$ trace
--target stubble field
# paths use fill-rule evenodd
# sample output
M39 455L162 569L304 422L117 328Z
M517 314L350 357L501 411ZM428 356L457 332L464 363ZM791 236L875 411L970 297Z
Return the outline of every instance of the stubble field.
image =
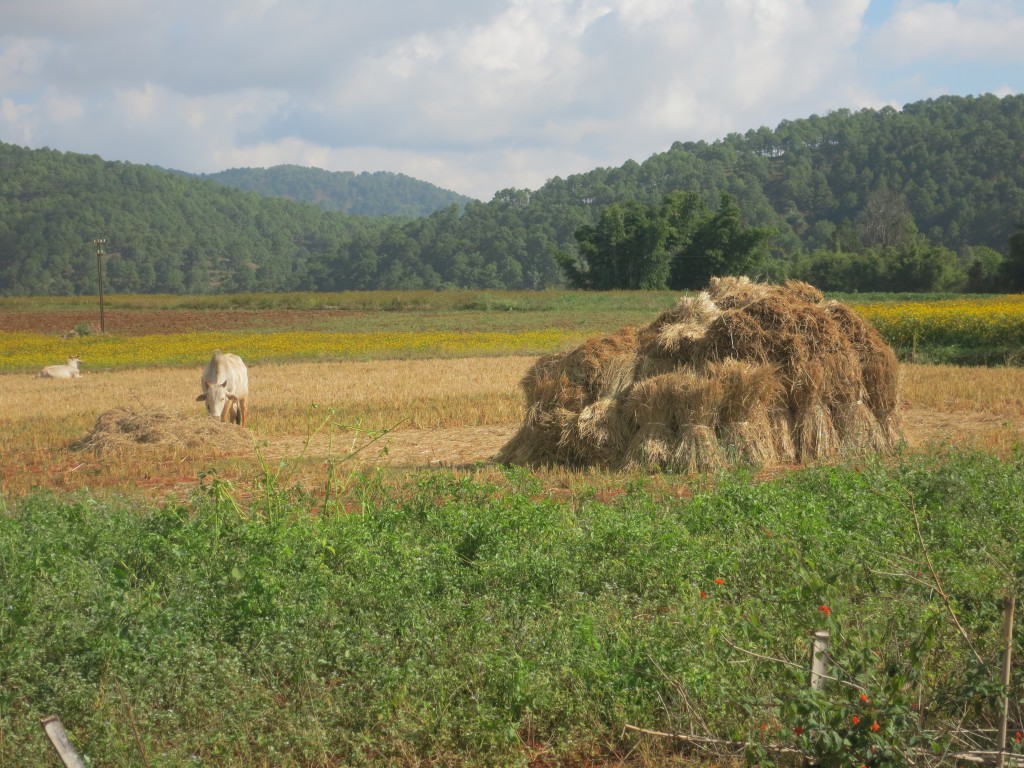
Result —
M265 462L296 461L297 475L314 484L323 482L324 466L341 460L350 469L372 465L400 473L427 468L487 471L490 459L514 433L524 413L519 380L538 355L501 355L431 358L429 348L416 359L323 360L287 363L250 359L251 421L247 439L211 440L199 445L134 443L129 450L97 450L97 445L81 445L102 415L114 409L161 413L187 422L208 418L196 397L200 372L210 349L195 348L193 366L96 370L84 354L83 378L63 381L38 379L29 373L0 375L0 433L4 434L0 492L20 494L34 488L140 491L149 496L182 495L194 488L200 473L211 469L241 485ZM1024 422L1024 371L1017 368L981 368L904 364L901 373L907 444L912 448L942 443L973 446L1004 456L1017 445ZM284 309L162 308L152 303L109 310L106 327L123 329L107 335L131 350L132 340L215 331L257 336L268 332L387 328L408 334L461 325L466 332L509 325L508 312L482 310L376 311L369 309ZM547 321L563 334L561 347L650 316L651 308L642 304L630 312L561 313L536 317L525 311L513 314L510 323L524 331ZM16 302L0 309L0 330L55 336L95 320L95 311L84 307L31 309ZM548 485L564 489L574 484L574 472L546 471ZM98 337L65 339L67 350ZM597 482L615 487L623 479L601 475ZM686 485L683 479L670 478L676 486Z

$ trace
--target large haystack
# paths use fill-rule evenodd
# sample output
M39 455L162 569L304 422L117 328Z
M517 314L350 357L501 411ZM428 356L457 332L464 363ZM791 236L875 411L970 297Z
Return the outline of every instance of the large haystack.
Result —
M126 407L117 407L101 414L90 432L71 446L74 450L94 452L99 455L106 455L143 448L158 448L176 452L199 453L240 452L253 449L252 439L247 430L201 415L178 416L159 409L136 410Z
M861 452L890 450L902 436L898 410L898 366L894 355L872 326L844 305L824 299L822 293L808 284L792 281L780 286L755 283L745 278L714 278L706 291L681 300L647 326L588 341L573 351L541 357L520 382L526 398L526 415L520 430L495 457L501 463L706 471L731 463L813 462Z

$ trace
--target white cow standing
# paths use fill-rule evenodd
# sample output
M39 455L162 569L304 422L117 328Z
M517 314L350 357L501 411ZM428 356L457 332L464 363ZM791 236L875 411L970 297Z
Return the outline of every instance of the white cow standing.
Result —
M248 418L248 379L246 366L239 356L229 353L222 353L219 349L214 352L201 377L202 394L197 397L197 401L205 401L208 413L215 418L228 422L246 426Z
M67 364L46 366L37 374L37 378L69 379L82 377L78 367L81 360L75 356L67 357Z

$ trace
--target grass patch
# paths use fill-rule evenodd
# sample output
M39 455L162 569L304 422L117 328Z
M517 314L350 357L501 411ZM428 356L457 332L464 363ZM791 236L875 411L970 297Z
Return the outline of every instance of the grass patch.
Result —
M912 363L969 367L1020 367L1024 362L1024 347L1017 345L999 345L978 347L959 344L945 345L922 345L898 346L893 350L899 360Z
M664 496L637 480L612 505L580 493L572 503L549 499L534 476L516 469L491 480L445 473L420 473L398 489L361 477L340 506L323 508L302 490L257 486L244 504L233 486L210 475L188 503L141 509L134 503L35 494L17 499L0 518L0 739L7 766L36 766L50 759L37 720L57 712L92 764L133 764L141 761L132 722L149 765L515 765L541 753L554 760L627 753L636 743L623 724L685 732L701 722L716 737L801 743L793 730L808 711L786 706L806 688L806 674L736 649L804 663L811 631L827 626L850 675L869 692L874 712L893 717L908 695L923 708L923 729L941 746L967 711L966 728L990 726L997 704L990 685L999 651L1000 599L1018 589L1024 549L1017 535L1024 493L1021 464L976 454L946 453L904 458L895 464L808 469L759 485L742 473L727 474L688 501ZM932 586L912 513L919 514L925 546L975 650L968 649ZM827 693L821 706L851 707L844 688ZM881 730L879 745L910 743L904 732ZM1012 699L1024 699L1023 680L1016 676Z
M902 302L925 302L966 300L970 301L996 298L998 294L969 294L950 292L918 293L910 292L856 292L850 293L836 292L828 294L828 298L850 304Z

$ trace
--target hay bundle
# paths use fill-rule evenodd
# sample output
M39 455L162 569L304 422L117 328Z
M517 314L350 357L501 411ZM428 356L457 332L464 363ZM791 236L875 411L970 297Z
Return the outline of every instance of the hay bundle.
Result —
M898 407L898 369L891 351L873 326L846 306L838 302L829 302L826 309L828 313L849 340L858 358L864 388L863 399L878 420L884 424L899 427L890 423Z
M134 410L126 407L117 407L101 414L90 432L70 447L77 451L91 451L99 455L107 455L146 447L194 452L235 452L251 450L252 440L247 431L204 415L184 417L171 414L161 409Z
M495 457L499 462L533 465L559 463L572 466L639 467L690 472L711 470L728 460L762 465L782 461L816 461L864 450L890 450L902 436L898 410L898 367L892 351L868 323L840 303L828 302L814 286L792 280L784 285L758 284L747 278L713 278L706 291L681 300L648 325L585 343L571 352L542 357L522 379L528 414L520 430Z
M711 365L708 370L710 378L720 381L722 395L718 417L718 432L723 448L731 458L761 465L773 463L781 457L789 459L784 445L777 446L773 434L772 412L778 410L782 397L782 385L774 365L729 358L721 363Z
M625 328L617 334L602 338L589 340L573 351L543 356L525 375L521 382L528 404L540 403L567 408L577 411L592 403L602 395L614 395L632 381L637 342L634 328Z
M625 404L627 413L631 414L637 429L628 442L623 464L633 467L667 468L671 466L674 454L678 425L673 422L674 402L679 393L675 385L678 381L673 374L663 374L647 378L637 383L631 390Z
M578 418L578 414L558 403L550 404L536 402L527 407L523 423L518 431L501 450L505 458L503 463L530 465L573 464L563 447L562 435L571 430L574 421Z
M672 413L676 427L676 441L672 465L681 471L688 472L717 468L722 463L723 455L717 440L715 431L718 424L718 415L722 401L722 384L713 377L699 375L686 368L675 375L678 392Z
M583 408L576 418L569 422L569 428L564 430L559 440L559 450L570 459L564 463L574 466L608 465L623 453L634 428L628 413L620 409L619 402L615 397L602 397L593 403Z

